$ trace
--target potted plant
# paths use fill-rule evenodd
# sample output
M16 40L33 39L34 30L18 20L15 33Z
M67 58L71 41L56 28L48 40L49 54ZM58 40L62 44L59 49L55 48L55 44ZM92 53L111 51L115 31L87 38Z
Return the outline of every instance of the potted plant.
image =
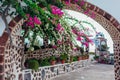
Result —
M46 58L39 60L40 66L49 66L50 65L49 58Z
M99 56L95 55L93 58L95 59L93 60L99 61Z
M51 65L55 65L56 61L55 56L51 56L50 59L50 61Z
M68 55L66 53L62 53L60 56L61 62L63 64L67 61Z
M78 57L77 55L78 61L82 60L82 56L80 54Z
M73 59L73 61L77 61L78 60L77 56L74 56Z

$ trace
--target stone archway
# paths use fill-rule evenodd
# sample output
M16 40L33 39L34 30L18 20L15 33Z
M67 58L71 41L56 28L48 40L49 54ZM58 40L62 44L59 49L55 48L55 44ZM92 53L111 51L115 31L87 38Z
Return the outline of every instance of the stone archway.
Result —
M115 64L114 62L115 72L115 80L120 80L120 74L119 76L120 72L120 63L119 65L120 58L119 60L120 54L119 56L120 50L120 25L118 21L113 17L109 14L103 10L94 5L91 4L87 2L87 8L91 9L90 10L90 12L94 12L96 16L94 19L96 21L101 25L102 25L105 30L109 33L112 39L114 44L113 43L114 49L114 56L115 60L114 58ZM68 9L82 13L83 13L83 10L80 10L75 7L77 6L73 4L75 3L71 3L70 6L65 6L64 9Z
M115 61L115 65L114 63L115 69L115 80L120 80L120 63L119 65L120 58L119 60L120 56L119 54L120 52L120 25L118 21L109 14L104 11L96 6L89 3L87 3L87 7L91 9L89 10L95 12L96 16L95 21L96 21L104 27L104 29L106 29L111 36L114 43L114 47ZM24 51L22 50L24 49L18 48L17 48L14 46L11 47L9 42L9 37L7 31L5 30L3 34L0 38L0 80L5 80L5 77L7 73L6 72L6 68L8 67L10 68L9 73L10 73L10 77L15 77L13 73L12 74L13 68L12 63L17 63L16 65L18 69L17 68L18 72L18 75L21 74L21 68L18 68L22 66L20 64L21 58L21 56ZM21 16L16 16L14 20L13 20L9 23L9 27L11 32L11 35L14 40L14 44L18 45L19 46L24 47L22 39L20 36L20 33L19 33L21 29L21 26L23 23L24 22L22 18L19 17ZM76 9L76 4L75 6L72 2L70 6L65 6L64 9L68 9L73 10L79 12L84 12L81 10ZM19 57L20 58L15 58L15 60L11 59L15 57ZM8 56L10 57L11 55L11 58L8 58ZM8 63L10 64L5 64ZM13 53L15 54L12 54Z

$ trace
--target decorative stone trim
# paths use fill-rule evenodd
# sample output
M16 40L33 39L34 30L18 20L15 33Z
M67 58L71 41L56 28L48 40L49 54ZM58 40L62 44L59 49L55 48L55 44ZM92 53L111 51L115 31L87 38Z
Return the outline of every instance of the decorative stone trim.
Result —
M22 78L26 79L29 78L31 80L51 80L56 77L64 74L67 73L74 71L81 68L88 67L90 64L89 60L83 60L74 62L71 63L59 64L51 66L39 67L39 69L37 71L29 69L28 69L23 70L23 73L24 77ZM28 74L32 77L26 77L27 75Z

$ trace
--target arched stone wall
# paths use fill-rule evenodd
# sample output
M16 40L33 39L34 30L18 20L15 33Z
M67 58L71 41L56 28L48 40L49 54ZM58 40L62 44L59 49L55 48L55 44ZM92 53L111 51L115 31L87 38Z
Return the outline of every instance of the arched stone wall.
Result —
M12 64L16 65L16 67L15 67L18 73L17 75L21 75L21 68L18 68L22 66L20 64L21 60L21 56L24 51L23 52L22 46L24 49L22 38L20 36L21 25L22 25L24 21L19 17L21 16L17 16L16 18L9 23L9 27L11 32L11 35L14 41L14 43L16 46L20 46L22 48L18 48L14 46L10 46L8 32L7 34L6 29L3 34L0 38L0 80L5 80L5 77L8 75L6 74L7 72L15 79L16 79L14 75L15 74L11 72L15 69L14 68ZM96 6L89 3L87 3L87 7L91 9L89 10L95 12L96 16L95 21L96 21L100 24L108 31L112 38L114 43L114 47L115 61L115 78L116 80L120 80L120 54L119 56L120 52L120 25L118 21L109 14L104 11ZM72 4L70 5L72 6L67 6L63 8L65 9L69 9L80 12L84 12L82 10L78 10L76 7L76 5ZM8 67L10 67L10 69L5 69ZM16 56L18 58L13 58ZM8 64L5 63L9 62L8 63ZM12 57L9 57L10 56Z
M115 80L120 80L120 54L119 56L120 52L120 25L118 21L113 17L109 14L103 10L94 5L91 4L87 2L87 8L91 9L90 10L90 12L94 12L96 16L94 19L96 21L101 25L102 25L105 30L109 33L112 38L114 45L114 56L115 60L114 58L115 62L114 64L115 70ZM85 12L82 10L75 7L77 6L73 3L71 3L70 6L65 6L64 9L67 9L76 11L81 13ZM89 16L90 16L90 14L86 14Z
M21 65L22 55L24 53L24 49L23 40L21 36L20 37L21 33L20 34L21 30L21 26L23 23L24 22L22 18L19 17L21 16L16 16L16 18L9 23L9 27L11 32L11 34L13 45L10 45L10 39L6 30L4 32L2 36L1 38L0 36L0 80L9 80L7 79L14 80L19 80L18 78L22 73Z

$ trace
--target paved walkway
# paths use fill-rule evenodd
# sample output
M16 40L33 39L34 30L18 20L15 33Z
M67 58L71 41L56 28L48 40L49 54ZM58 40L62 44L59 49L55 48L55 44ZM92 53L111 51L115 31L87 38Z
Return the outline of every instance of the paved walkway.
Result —
M93 64L88 68L80 69L76 71L70 73L64 74L60 76L55 78L56 79L51 79L54 80L114 80L114 73L113 69L114 71L114 66L112 65L100 64L96 63L95 65L95 63Z

